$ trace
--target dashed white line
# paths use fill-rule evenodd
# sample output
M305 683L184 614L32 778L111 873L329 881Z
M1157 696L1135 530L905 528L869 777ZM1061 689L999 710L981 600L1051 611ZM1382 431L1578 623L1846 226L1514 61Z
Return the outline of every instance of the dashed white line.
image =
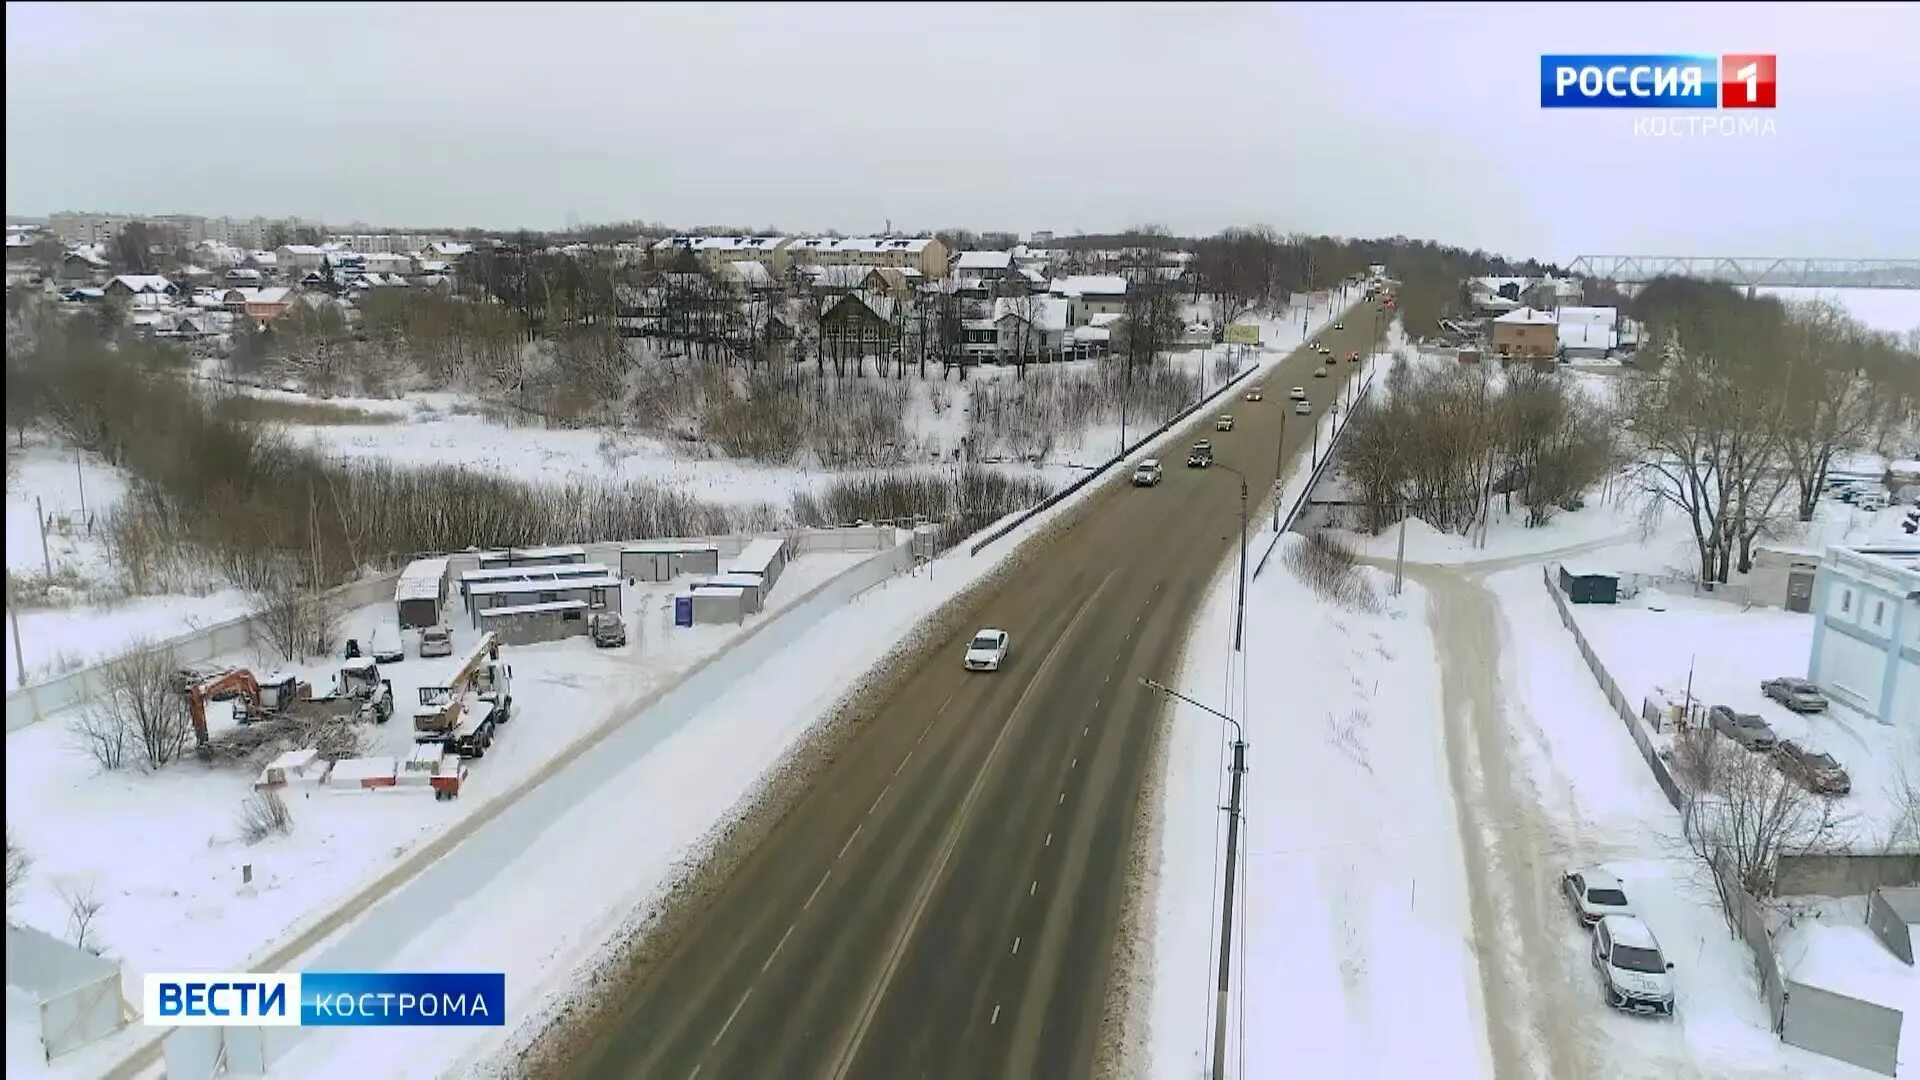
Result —
M752 991L750 987L736 1004L727 1019L709 1045L717 1045L741 1010Z
M704 1063L698 1063L687 1076L687 1080L696 1080L702 1070Z
M1032 896L1037 892L1037 878L1030 885L1029 895Z
M873 813L890 788L890 780L887 785L883 787L882 791L878 794L867 812L869 816Z
M1063 805L1066 793L1062 791L1059 796L1057 803L1057 805Z
M1043 842L1043 846L1050 847L1053 834L1050 831Z
M857 825L854 831L849 836L836 856L836 861L843 856L863 827L863 823Z
M803 906L803 910L810 908L811 904L818 895L831 874L831 868L830 866Z
M1011 955L1018 955L1021 939L1018 935L1013 942L1011 950Z
M994 1007L990 1021L990 1026L997 1025L997 1020L1001 1010L1000 1005L996 1004Z
M795 926L791 923L780 940L764 962L761 969L763 973L767 971L773 961L782 949L794 930Z
M898 776L913 754L911 747L907 754L896 767L893 775Z
M1083 726L1083 737L1090 733L1090 725L1085 725L1087 726Z
M1070 770L1076 768L1077 768L1077 757L1074 757L1070 763Z

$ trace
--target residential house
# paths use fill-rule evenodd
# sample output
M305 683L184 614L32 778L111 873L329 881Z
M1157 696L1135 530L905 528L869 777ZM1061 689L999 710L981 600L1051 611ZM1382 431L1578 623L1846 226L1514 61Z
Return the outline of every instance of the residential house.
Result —
M226 271L222 278L229 287L258 287L262 282L262 273L259 269L236 267Z
M810 237L794 240L787 249L792 262L803 264L914 268L928 279L944 278L948 272L949 255L945 243L935 237L912 237L884 235L859 237Z
M823 361L841 362L872 356L883 360L892 356L900 346L899 328L896 324L896 304L891 298L866 291L853 291L836 296L825 304L820 315L819 332L819 358Z
M464 256L471 254L474 248L471 243L438 240L427 243L420 253L425 259L453 262Z
M95 282L104 281L110 268L107 260L91 250L79 249L70 251L63 256L55 275L61 282L77 282L82 281Z
M1072 353L1068 343L1070 301L1050 295L1038 294L1021 297L1002 297L994 302L992 319L996 334L993 360L997 362L1018 362L1023 355L1029 362L1046 362L1060 359Z
M1493 350L1502 357L1518 358L1553 357L1558 353L1558 321L1554 314L1529 307L1522 307L1492 320Z
M1559 355L1566 360L1590 360L1607 358L1619 344L1618 326L1619 320L1617 309L1610 307L1589 307L1563 306L1556 311Z
M816 296L824 298L837 297L848 293L867 289L874 270L862 266L835 264L831 265L807 265L799 268L799 272L807 281L810 289Z
M6 265L10 267L25 264L31 260L35 239L31 234L9 231L6 235Z
M249 252L243 261L245 265L266 273L273 272L279 268L279 258L276 252L269 250L255 250Z
M1476 311L1487 313L1501 313L1513 311L1523 306L1522 295L1529 283L1528 279L1519 277L1484 276L1469 280L1467 285L1470 303Z
M162 275L120 275L111 279L104 288L107 296L123 300L136 297L171 297L179 294L179 287Z
M1920 738L1920 546L1868 548L1828 547L1816 575L1813 603L1815 622L1807 676L1832 698L1886 724L1904 726L1910 737Z
M325 265L329 250L318 245L302 244L287 244L276 248L274 252L277 268L292 278L298 278L307 272L319 270Z
M1054 296L1069 301L1069 325L1087 325L1095 315L1124 315L1126 310L1127 279L1120 275L1077 275L1055 280L1047 290Z
M691 252L704 268L714 271L729 263L747 261L762 263L773 275L785 276L790 265L789 248L794 242L791 237L746 235L742 236L672 236L656 242L652 249L658 262L670 264L680 251Z
M996 281L1013 277L1016 269L1012 252L996 250L974 250L961 252L957 257L952 268L955 275L987 281Z
M243 315L261 323L271 323L289 310L296 296L293 289L285 287L241 288L229 289L223 296L226 308L237 315Z
M416 263L412 256L397 252L362 252L362 265L369 272L377 272L392 275L411 275L416 273Z
M898 300L909 300L925 286L926 278L916 267L875 267L868 276L869 288L884 292Z
M721 281L736 291L746 293L764 293L772 291L776 285L776 279L765 263L749 259L724 261L720 266Z

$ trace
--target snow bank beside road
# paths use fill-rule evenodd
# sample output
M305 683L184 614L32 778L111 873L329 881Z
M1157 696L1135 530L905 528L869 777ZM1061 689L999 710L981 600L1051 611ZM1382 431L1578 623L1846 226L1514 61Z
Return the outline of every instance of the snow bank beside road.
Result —
M1318 598L1280 562L1248 587L1246 646L1244 710L1222 698L1239 679L1230 651L1235 571L1224 573L1197 625L1175 688L1205 703L1221 702L1246 720L1250 772L1246 782L1245 887L1229 1029L1231 1075L1402 1076L1430 1074L1438 1061L1448 1076L1491 1075L1479 978L1473 955L1461 850L1441 739L1439 671L1424 618L1425 594L1413 585L1376 615L1340 609ZM1224 814L1225 724L1176 701L1168 727L1153 956L1151 1075L1198 1075L1209 1066ZM1386 593L1386 576L1362 570L1377 592Z

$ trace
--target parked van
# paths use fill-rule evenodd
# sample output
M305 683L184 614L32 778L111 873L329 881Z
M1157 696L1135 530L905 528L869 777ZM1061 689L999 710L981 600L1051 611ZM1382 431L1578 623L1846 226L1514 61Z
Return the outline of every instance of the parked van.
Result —
M1871 512L1879 511L1886 508L1888 504L1888 497L1884 491L1876 490L1868 490L1857 496L1853 503L1857 508Z

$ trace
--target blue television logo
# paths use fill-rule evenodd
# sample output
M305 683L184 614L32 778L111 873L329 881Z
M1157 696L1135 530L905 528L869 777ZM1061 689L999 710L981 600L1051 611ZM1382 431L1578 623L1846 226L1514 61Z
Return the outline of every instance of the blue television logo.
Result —
M444 1026L503 1026L505 1022L504 973L371 973L307 972L278 974L230 973L151 974L145 977L143 999L146 1024L154 1026L315 1026L338 1027Z
M1713 109L1720 105L1719 84L1720 62L1718 57L1691 55L1571 54L1541 56L1540 101L1543 108Z

